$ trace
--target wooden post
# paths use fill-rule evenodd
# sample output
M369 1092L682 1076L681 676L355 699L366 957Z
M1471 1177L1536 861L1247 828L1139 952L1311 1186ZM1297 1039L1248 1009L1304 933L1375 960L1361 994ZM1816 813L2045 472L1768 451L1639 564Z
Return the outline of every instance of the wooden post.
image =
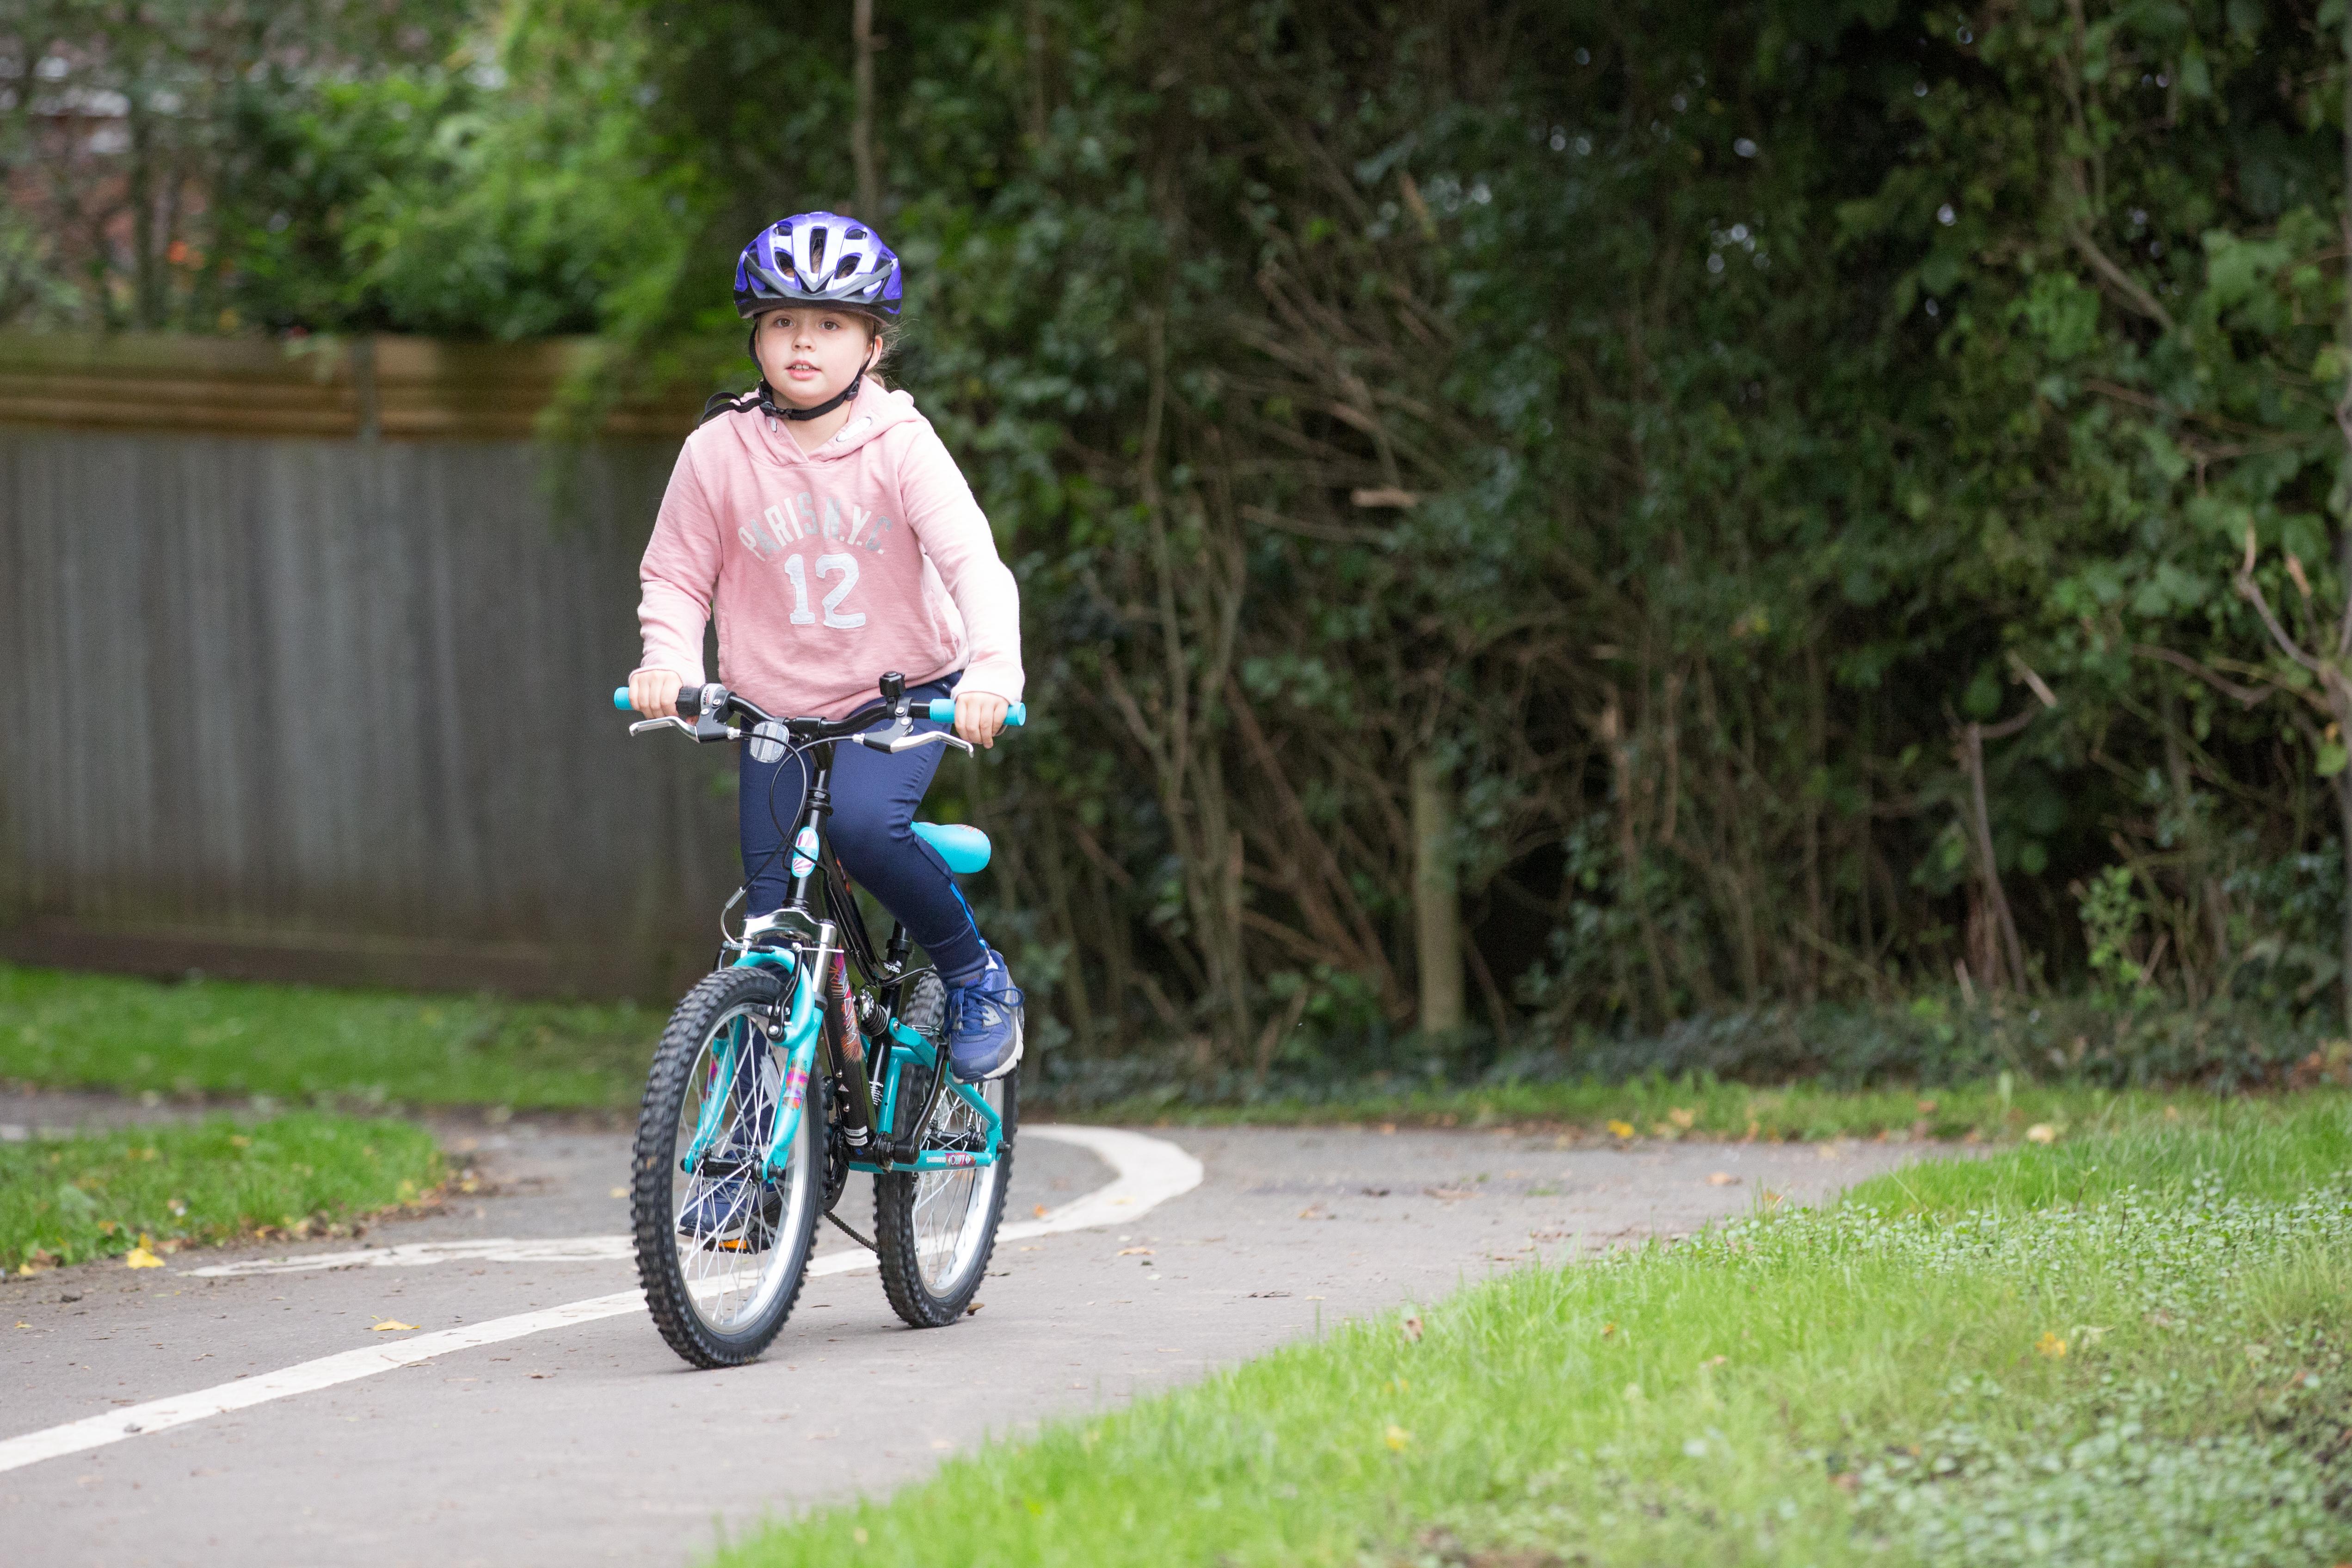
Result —
M1969 785L1970 796L1968 826L1975 852L1987 910L1997 945L1990 949L2007 962L2009 987L2021 992L2032 988L2021 941L1998 870L1987 799L1983 744L1986 738L2004 738L2030 723L2037 710L2030 707L2013 718L1990 727L1974 721L1962 727L1958 751ZM1988 986L1999 989L2000 981L1990 970L1986 977Z
M1454 804L1450 782L1437 758L1425 752L1414 758L1408 772L1414 852L1413 883L1420 1027L1425 1034L1443 1035L1461 1030L1465 1020L1465 985L1457 880L1453 851Z
M364 444L375 442L382 435L382 412L378 391L374 336L362 331L350 340L350 370L356 408L358 439Z

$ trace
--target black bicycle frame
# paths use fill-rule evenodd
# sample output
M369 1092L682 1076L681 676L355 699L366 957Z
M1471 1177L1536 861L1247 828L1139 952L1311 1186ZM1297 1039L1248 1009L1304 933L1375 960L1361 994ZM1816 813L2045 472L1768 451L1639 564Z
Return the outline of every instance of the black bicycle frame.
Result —
M787 851L792 856L790 892L781 913L795 914L811 927L830 917L843 944L841 950L867 985L875 988L874 1000L883 1019L897 1019L907 977L904 967L912 946L902 922L895 921L884 956L877 961L871 937L849 880L830 848L824 824L833 809L830 785L836 741L826 740L806 751L809 783L793 825ZM931 1075L923 1102L908 1124L915 1130L901 1150L889 1131L877 1124L862 1023L837 971L816 977L828 1022L821 1037L829 1058L838 1051L842 1059L824 1064L849 1087L848 1116L854 1130L865 1133L874 1153L885 1160L913 1157L945 1080L945 1064ZM803 854L799 848L803 835L814 830L814 853Z

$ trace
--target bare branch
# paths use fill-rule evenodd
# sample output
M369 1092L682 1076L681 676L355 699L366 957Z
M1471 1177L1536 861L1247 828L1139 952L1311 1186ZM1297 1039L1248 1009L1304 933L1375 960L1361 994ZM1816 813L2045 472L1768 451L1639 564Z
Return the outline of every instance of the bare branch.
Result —
M2084 226L2078 224L2071 226L2069 237L2095 271L2116 291L2131 308L2143 316L2157 322L2168 335L2175 329L2175 324L2168 310L2146 287L2099 248Z
M2005 738L2022 731L2042 711L2029 706L2009 719L1991 725L1975 726L1983 740L1996 740Z
M2154 659L2169 664L2209 685L2245 707L2251 708L2265 701L2275 688L2256 690L2228 680L2210 668L2182 653L2158 645L2139 643L2131 648L2135 656Z
M2055 709L2059 705L2058 700L2044 681L2012 650L2008 655L2008 661L2013 672L2032 691L2045 708Z
M2237 592L2255 608L2276 645L2294 663L2314 674L2322 674L2323 668L2319 662L2298 645L2280 622L2252 574L2255 549L2253 529L2250 524L2247 529L2245 555L2236 580Z

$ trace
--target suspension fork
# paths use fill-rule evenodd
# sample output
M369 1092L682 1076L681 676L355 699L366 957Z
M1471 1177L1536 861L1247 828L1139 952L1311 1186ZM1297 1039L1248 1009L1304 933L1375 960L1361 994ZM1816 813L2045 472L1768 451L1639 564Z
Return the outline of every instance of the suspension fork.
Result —
M831 921L818 921L815 948L803 950L796 965L791 1001L782 1019L779 1042L785 1055L782 1099L770 1144L762 1162L762 1173L772 1178L782 1170L805 1113L809 1081L816 1069L824 1031L824 983L836 953L837 929Z

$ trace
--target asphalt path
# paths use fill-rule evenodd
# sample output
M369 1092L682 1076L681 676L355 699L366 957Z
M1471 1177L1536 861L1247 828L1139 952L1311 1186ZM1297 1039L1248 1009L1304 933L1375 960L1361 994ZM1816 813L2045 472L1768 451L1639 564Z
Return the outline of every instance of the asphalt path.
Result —
M768 1356L746 1369L696 1373L674 1358L638 1309L455 1351L373 1375L0 1470L0 1558L13 1564L689 1563L769 1517L919 1478L943 1458L1058 1416L1112 1407L1351 1318L1437 1297L1493 1272L1650 1237L1683 1234L1749 1207L1764 1191L1802 1203L1920 1155L1916 1145L1646 1144L1603 1149L1520 1133L1248 1129L1138 1129L1198 1160L1204 1180L1130 1221L1005 1241L974 1315L944 1331L908 1332L890 1313L870 1266L815 1277ZM97 1263L0 1284L0 1453L37 1433L343 1354L628 1291L635 1267L609 1240L626 1230L626 1135L585 1126L447 1124L444 1145L478 1176L441 1214L380 1226L361 1240L175 1254L158 1270ZM1084 1146L1035 1136L1019 1143L1007 1222L1070 1210L1119 1174ZM286 1273L218 1270L333 1256L331 1266ZM870 1221L870 1196L853 1186L844 1215ZM830 1228L823 1258L857 1250Z

